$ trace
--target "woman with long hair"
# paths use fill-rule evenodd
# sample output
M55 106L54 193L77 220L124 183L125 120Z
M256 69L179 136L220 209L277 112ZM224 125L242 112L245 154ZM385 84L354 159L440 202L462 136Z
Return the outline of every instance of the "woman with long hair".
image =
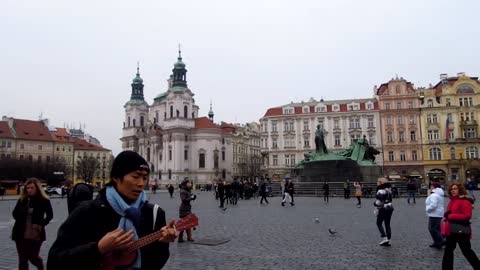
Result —
M362 187L362 185L358 182L354 182L355 194L355 196L357 200L357 207L360 208L361 206Z
M53 213L50 201L42 188L38 179L34 178L30 178L26 182L12 214L15 222L12 232L12 240L16 241L16 245L19 261L18 266L19 270L28 270L28 263L29 261L40 270L44 270L43 261L39 254L42 243L46 239L45 228L53 217Z
M192 188L192 183L188 180L184 180L181 182L180 189L181 187L180 194L181 204L179 208L179 218L183 218L191 214L191 201L196 199L196 195L192 194L191 190ZM192 237L192 229L187 229L186 231L187 237L187 241L194 241ZM184 231L181 231L178 238L178 242L180 243L185 242L183 238Z
M448 189L448 194L450 197L450 201L447 207L447 210L444 215L445 222L445 230L446 242L442 265L442 269L447 270L453 269L454 256L454 252L457 243L458 243L463 254L474 269L480 269L480 262L475 252L471 249L471 245L470 241L472 236L470 222L472 215L472 204L473 200L467 196L467 193L463 185L457 182L453 182Z

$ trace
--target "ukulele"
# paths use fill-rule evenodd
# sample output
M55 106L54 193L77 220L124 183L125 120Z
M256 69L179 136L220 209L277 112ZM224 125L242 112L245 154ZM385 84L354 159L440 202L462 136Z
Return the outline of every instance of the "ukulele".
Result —
M137 240L133 241L132 245L127 248L123 250L119 250L106 254L103 260L101 270L114 270L118 267L123 267L128 266L134 263L137 257L137 250L143 247L155 242L159 239L161 235L161 231L159 230L145 236ZM189 215L179 220L175 223L175 227L178 232L183 231L199 225L198 217L194 214L189 214Z

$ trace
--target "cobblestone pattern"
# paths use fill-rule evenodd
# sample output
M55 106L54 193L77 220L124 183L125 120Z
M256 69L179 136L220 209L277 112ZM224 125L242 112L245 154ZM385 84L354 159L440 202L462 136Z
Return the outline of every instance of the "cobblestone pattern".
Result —
M258 200L240 200L237 206L227 205L227 210L221 210L213 197L213 193L203 192L195 192L199 197L193 204L193 211L199 216L200 225L194 233L194 238L228 238L232 240L219 246L196 245L189 243L171 243L171 256L164 269L363 269L440 269L443 252L427 247L432 242L427 229L427 219L424 212L424 198L419 198L416 205L408 205L404 198L393 201L395 209L392 219L392 247L382 247L378 245L380 237L376 227L373 212L373 199L363 199L363 208L355 208L356 199L333 198L328 205L320 198L295 198L296 205L281 207L279 197L269 198L270 205L260 205ZM15 204L14 200L0 201L0 269L17 269L17 257L14 243L9 239L13 223L11 213ZM47 228L47 241L42 245L41 256L46 260L48 249L56 236L56 232L67 213L65 199L52 199L55 217ZM178 214L179 198L170 199L167 193L161 192L150 196L151 201L159 204L167 211L167 218L176 218ZM480 255L480 241L475 232L480 232L477 209L475 209L473 224L474 238L472 242L473 249ZM471 269L458 248L455 252L455 269ZM329 235L328 227L339 232L335 235ZM318 224L313 220L319 218Z

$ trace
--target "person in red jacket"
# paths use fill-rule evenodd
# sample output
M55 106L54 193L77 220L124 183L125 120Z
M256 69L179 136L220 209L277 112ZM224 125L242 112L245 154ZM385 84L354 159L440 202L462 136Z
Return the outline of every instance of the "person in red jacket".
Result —
M448 193L450 197L450 201L447 207L447 210L444 215L446 221L445 226L446 245L442 262L442 270L453 269L454 253L457 243L458 243L463 254L474 269L480 269L480 262L476 254L471 248L470 240L472 235L470 226L470 234L460 234L452 232L450 227L452 223L461 224L469 224L472 217L472 200L468 197L464 186L456 182L453 182L448 189Z

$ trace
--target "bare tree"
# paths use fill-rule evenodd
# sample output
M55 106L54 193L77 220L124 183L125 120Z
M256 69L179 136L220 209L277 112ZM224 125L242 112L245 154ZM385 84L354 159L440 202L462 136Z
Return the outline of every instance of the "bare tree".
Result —
M97 171L100 167L100 163L99 162L96 158L92 157L85 157L83 158L78 160L76 166L76 173L78 178L82 179L87 183L91 183L97 173Z

